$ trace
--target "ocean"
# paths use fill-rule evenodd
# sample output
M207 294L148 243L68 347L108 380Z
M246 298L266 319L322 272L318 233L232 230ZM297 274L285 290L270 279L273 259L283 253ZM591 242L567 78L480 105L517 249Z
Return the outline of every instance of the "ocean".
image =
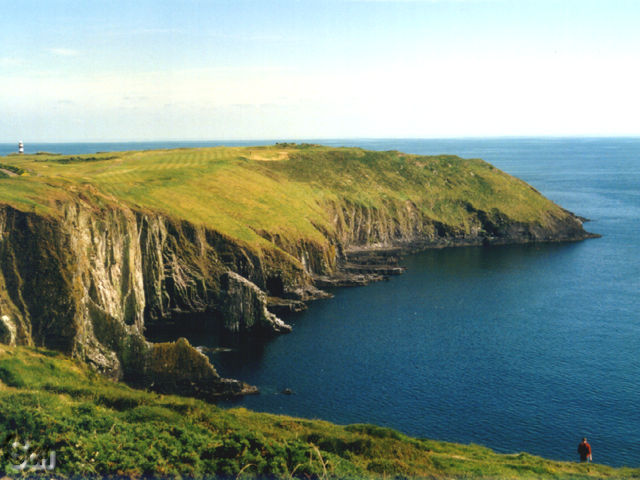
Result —
M201 333L188 337L193 344L224 348L210 355L220 373L258 386L263 393L224 405L326 420L339 423L372 423L388 426L414 436L464 443L479 443L501 452L527 452L558 460L578 460L576 448L583 435L590 440L595 462L618 466L640 466L640 271L640 138L493 138L489 139L403 140L312 140L308 142L425 154L454 154L468 158L481 158L525 181L563 207L591 220L585 228L603 237L576 243L519 246L479 247L433 250L403 258L407 273L370 286L334 290L335 298L313 302L308 310L285 318L295 327L292 333L268 340L227 339L222 346L217 339ZM26 152L45 151L68 153L198 146L263 144L275 141L243 142L165 142L81 144L25 144ZM16 151L17 145L0 145L0 155ZM292 395L281 394L284 388L292 389Z

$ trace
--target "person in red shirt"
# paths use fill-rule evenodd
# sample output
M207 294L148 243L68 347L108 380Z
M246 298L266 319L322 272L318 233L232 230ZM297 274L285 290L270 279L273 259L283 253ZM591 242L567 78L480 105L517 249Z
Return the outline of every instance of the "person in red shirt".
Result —
M581 443L578 446L577 450L580 457L580 462L588 462L592 461L592 452L591 447L589 443L587 443L587 438L583 438Z

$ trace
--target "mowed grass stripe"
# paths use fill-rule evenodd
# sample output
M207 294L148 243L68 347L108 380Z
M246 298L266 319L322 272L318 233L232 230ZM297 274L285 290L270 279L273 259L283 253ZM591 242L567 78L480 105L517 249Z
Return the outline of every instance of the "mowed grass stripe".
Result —
M478 160L465 160L450 156L426 157L388 152L369 152L353 148L304 147L298 148L252 146L169 150L76 156L72 162L60 163L60 157L25 156L19 158L9 157L2 160L34 173L32 177L24 177L34 191L0 191L0 199L26 210L34 201L47 204L47 194L39 195L54 185L89 183L124 203L161 211L166 215L204 225L261 247L261 239L254 231L287 234L291 242L304 241L327 242L314 225L330 233L335 227L326 207L329 203L350 210L352 205L384 212L391 217L412 203L428 217L464 230L471 229L468 205L489 212L495 207L516 221L548 222L549 216L564 216L561 209L522 182ZM49 182L49 187L36 185Z

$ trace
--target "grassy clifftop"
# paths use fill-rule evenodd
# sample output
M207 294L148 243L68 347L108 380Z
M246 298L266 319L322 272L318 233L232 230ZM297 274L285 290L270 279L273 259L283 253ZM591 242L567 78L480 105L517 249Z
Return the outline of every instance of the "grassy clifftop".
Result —
M336 228L334 211L351 205L394 213L413 208L425 218L468 232L473 226L469 211L499 212L514 222L535 223L544 227L567 213L526 184L480 160L466 160L451 156L421 156L390 152L373 152L355 148L333 148L318 146L281 144L276 146L163 150L71 156L45 154L4 157L2 163L22 170L24 174L0 179L0 201L22 210L57 214L60 202L89 195L94 199L119 202L132 207L157 211L172 217L211 228L256 248L274 248L266 238L277 236L294 241L302 240L324 245Z
M339 426L325 422L250 412L244 409L223 410L201 401L140 391L106 380L80 364L48 350L0 346L0 432L4 442L0 447L1 468L10 476L19 476L11 467L11 442L17 439L22 443L29 440L38 458L48 457L50 451L56 451L56 469L49 473L57 478L97 476L210 478L216 476L227 478L411 478L561 479L640 478L639 469L616 469L604 466L551 461L524 453L503 456L478 445L461 445L408 437L392 430L368 425Z

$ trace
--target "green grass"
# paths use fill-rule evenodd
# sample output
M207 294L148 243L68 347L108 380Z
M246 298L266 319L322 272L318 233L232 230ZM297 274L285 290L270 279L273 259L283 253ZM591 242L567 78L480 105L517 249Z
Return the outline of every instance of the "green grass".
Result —
M26 173L24 170L14 165L4 164L0 164L0 168L3 169L10 171L17 175L21 175Z
M64 203L87 195L136 208L153 210L175 218L210 227L257 250L277 248L264 238L263 232L295 242L299 240L327 246L326 233L335 232L332 207L355 205L380 211L399 212L411 203L428 218L469 231L468 206L488 212L497 209L515 221L546 223L550 217L564 215L561 209L524 183L479 160L466 160L451 156L428 157L391 152L374 152L353 148L333 148L310 145L279 144L275 146L183 149L64 156L46 153L4 157L3 164L26 173L18 177L0 178L0 201L21 209L56 215Z
M40 458L55 450L57 459L55 477L115 475L129 477L262 478L450 478L551 479L640 478L639 469L616 469L604 466L552 461L526 454L501 455L479 445L462 445L408 437L394 430L370 425L341 426L322 421L251 412L241 408L225 410L199 400L140 391L106 380L80 364L56 353L40 349L0 346L0 431L3 435L1 468L10 476L20 476L9 466L10 440L30 441Z

